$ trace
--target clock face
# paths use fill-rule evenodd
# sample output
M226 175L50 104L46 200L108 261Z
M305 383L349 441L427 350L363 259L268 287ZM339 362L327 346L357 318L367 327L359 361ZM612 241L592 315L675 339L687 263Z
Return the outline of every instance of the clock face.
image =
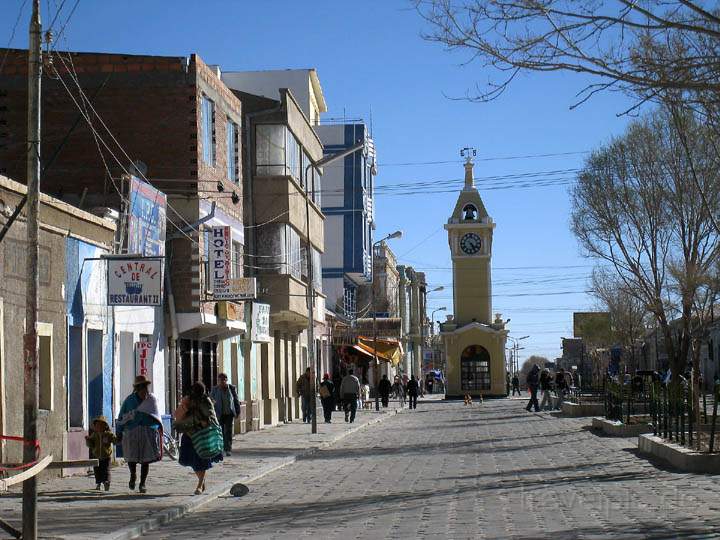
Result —
M482 243L480 236L475 233L467 233L461 237L459 245L463 253L470 255L475 255L480 251Z

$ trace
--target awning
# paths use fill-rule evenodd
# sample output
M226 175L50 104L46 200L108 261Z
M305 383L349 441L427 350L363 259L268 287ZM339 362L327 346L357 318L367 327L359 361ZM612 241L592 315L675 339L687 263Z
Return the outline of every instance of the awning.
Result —
M353 348L363 353L372 357L376 354L378 359L384 361L391 363L393 366L397 366L401 361L403 352L401 343L397 340L383 339L379 339L375 342L370 338L359 336L356 344L352 345Z

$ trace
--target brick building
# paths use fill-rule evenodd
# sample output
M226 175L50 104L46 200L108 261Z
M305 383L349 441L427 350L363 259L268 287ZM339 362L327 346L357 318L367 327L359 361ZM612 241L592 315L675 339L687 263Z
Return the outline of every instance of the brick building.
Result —
M175 299L165 318L169 340L169 363L166 370L168 411L179 392L196 379L212 385L219 369L227 371L243 397L244 378L251 368L245 364L240 336L246 330L242 306L226 302L220 311L207 286L207 228L215 225L230 226L232 234L233 277L243 276L244 228L240 129L242 117L241 101L222 83L217 69L206 65L197 55L175 57L95 53L55 52L45 60L42 95L42 190L81 208L110 207L125 212L128 172L145 177L154 187L168 194L166 264L169 277L165 297ZM0 49L0 55L8 54L0 84L0 172L25 181L27 51ZM102 141L95 137L80 109L89 117ZM89 101L83 101L78 86Z

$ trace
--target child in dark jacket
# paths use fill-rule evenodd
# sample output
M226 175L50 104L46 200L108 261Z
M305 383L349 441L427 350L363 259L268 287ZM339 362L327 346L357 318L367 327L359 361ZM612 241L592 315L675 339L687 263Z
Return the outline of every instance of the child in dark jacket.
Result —
M90 458L98 459L99 465L94 467L94 472L96 484L96 490L101 490L101 485L104 486L105 491L109 491L110 485L110 460L112 456L112 445L117 443L117 437L110 429L108 422L104 416L99 416L92 421L92 432L85 437L86 443L90 450Z

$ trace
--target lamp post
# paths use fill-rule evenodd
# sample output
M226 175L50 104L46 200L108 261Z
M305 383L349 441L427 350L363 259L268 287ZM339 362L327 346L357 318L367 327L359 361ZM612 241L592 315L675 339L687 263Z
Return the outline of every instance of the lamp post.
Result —
M308 282L306 288L306 298L308 317L308 326L307 330L308 340L308 358L313 364L315 372L313 379L313 398L311 402L312 419L311 424L311 433L317 434L317 415L318 367L314 344L314 306L313 259L310 226L310 195L307 180L310 168L317 170L332 162L343 158L365 148L365 142L360 142L342 151L326 156L315 162L311 162L305 169L305 186L306 228L307 242Z
M430 331L431 337L434 333L434 315L436 312L443 311L447 311L447 307L443 306L444 307L437 308L433 310L432 309L431 316L430 320L431 322ZM435 363L434 348L433 349L433 368L436 369Z
M447 307L441 307L436 309L431 312L431 332L434 332L434 314L439 311L447 311Z
M419 381L422 373L422 364L424 360L424 356L425 340L424 330L426 319L426 312L427 296L432 293L439 292L444 290L444 286L439 286L429 291L426 291L425 295L426 299L425 302L421 302L420 332L420 375L418 373Z
M371 290L371 307L373 311L373 348L374 366L376 370L378 365L377 350L377 334L375 300L375 284L374 279L375 275L374 271L375 253L375 247L386 240L402 238L403 233L402 230L397 230L372 244L372 267ZM376 390L375 388L375 407L376 411L380 411L379 393L378 389L379 385L379 381L375 381ZM379 370L375 372L379 375Z
M525 340L531 336L527 335L519 338L514 338L510 336L506 336L513 341L513 349L512 347L513 353L513 373L517 373L519 371L518 367L517 352L521 350L518 346L518 341Z

